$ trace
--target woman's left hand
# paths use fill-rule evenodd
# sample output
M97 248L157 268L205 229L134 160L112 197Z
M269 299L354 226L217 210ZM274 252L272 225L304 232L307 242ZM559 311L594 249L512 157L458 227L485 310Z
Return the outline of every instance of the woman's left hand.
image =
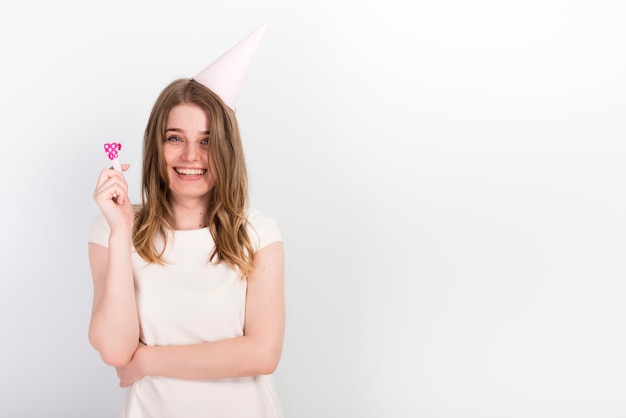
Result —
M125 365L120 367L116 367L116 371L120 382L120 387L127 387L140 380L145 376L143 360L143 354L150 348L141 342L140 342L131 360Z

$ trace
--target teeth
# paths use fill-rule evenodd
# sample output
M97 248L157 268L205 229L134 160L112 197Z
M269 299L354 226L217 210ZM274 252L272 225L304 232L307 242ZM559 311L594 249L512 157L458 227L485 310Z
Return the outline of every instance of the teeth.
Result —
M203 175L206 171L207 170L201 169L188 169L176 168L176 172L183 175Z

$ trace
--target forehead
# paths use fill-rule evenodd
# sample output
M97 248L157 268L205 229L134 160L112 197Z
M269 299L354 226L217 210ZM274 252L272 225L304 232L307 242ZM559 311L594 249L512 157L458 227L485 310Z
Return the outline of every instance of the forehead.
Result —
M210 127L210 115L202 108L194 104L181 104L173 107L169 112L166 121L166 129L175 128L180 129L204 131L208 130Z

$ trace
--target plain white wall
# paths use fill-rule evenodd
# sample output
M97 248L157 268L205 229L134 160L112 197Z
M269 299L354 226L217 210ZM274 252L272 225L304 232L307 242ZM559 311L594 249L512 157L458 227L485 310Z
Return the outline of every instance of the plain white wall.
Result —
M159 91L174 78L191 76L266 20L269 25L237 107L250 168L252 205L278 218L286 240L288 319L284 356L275 377L288 418L326 417L521 418L625 417L626 413L626 320L625 212L626 8L621 1L494 0L386 1L118 1L40 1L3 3L0 7L0 112L2 136L0 175L3 218L0 281L0 415L10 417L117 417L121 394L114 371L104 365L86 340L92 290L86 251L87 228L98 209L90 198L99 170L108 164L101 145L113 139L123 142L123 160L134 165L127 177L138 198L141 136L150 108Z

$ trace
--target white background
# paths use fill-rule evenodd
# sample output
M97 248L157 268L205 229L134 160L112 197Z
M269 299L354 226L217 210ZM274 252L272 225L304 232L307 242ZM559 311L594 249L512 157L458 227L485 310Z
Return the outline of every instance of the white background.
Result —
M98 210L91 196L99 170L109 164L101 144L115 140L123 142L122 159L133 166L127 175L138 200L141 135L157 94L174 78L191 76L264 22L269 23L237 108L250 171L252 205L277 218L286 239L288 318L284 355L275 377L287 417L561 418L626 416L626 273L625 260L626 8L621 1L494 0L368 1L104 1L3 2L0 8L0 89L2 213L0 283L0 415L6 417L116 417L122 396L114 371L103 364L86 339L92 290L87 258L87 228Z

